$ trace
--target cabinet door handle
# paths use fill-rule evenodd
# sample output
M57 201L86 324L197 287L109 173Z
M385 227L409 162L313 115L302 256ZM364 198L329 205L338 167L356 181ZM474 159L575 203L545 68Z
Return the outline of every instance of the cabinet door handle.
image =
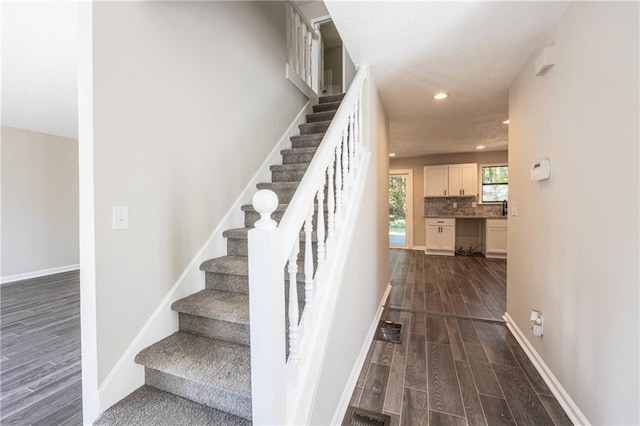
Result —
M445 197L447 195L447 191L445 188L444 193Z
M463 188L462 191L462 195L466 194L465 193Z

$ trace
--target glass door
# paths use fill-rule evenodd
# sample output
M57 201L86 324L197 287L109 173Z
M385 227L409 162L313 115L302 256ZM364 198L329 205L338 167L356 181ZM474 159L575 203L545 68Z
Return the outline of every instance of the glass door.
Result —
M389 243L391 247L407 247L407 175L399 174L395 175L389 175Z

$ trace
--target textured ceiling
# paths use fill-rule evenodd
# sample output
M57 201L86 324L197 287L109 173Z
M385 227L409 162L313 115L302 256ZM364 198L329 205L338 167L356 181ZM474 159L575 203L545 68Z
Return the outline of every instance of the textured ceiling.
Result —
M344 43L356 65L367 64L371 65L383 103L390 119L390 151L402 157L442 153L475 151L476 145L485 145L487 150L507 149L508 127L502 123L508 115L508 87L570 4L566 2L404 2L397 1L377 2L347 2L326 0L326 4ZM439 91L449 92L452 96L444 101L434 101L431 96Z
M1 5L2 50L1 119L3 125L77 139L77 19L76 4L72 2L29 2L3 1Z

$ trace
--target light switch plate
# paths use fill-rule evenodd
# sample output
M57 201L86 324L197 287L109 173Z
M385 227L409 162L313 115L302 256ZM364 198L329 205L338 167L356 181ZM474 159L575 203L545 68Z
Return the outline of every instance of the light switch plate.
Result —
M517 216L518 212L517 205L517 203L511 203L511 215L513 216Z
M128 206L112 206L112 230L119 230L128 229Z

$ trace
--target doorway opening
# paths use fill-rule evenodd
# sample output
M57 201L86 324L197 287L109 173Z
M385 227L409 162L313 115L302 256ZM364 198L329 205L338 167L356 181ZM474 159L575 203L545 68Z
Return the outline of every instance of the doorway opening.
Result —
M412 170L391 170L389 176L389 243L390 247L399 248L413 248L413 174Z
M338 32L332 20L319 22L320 40L320 70L319 77L320 81L319 88L321 95L326 95L339 94L344 92L343 81L343 44Z

